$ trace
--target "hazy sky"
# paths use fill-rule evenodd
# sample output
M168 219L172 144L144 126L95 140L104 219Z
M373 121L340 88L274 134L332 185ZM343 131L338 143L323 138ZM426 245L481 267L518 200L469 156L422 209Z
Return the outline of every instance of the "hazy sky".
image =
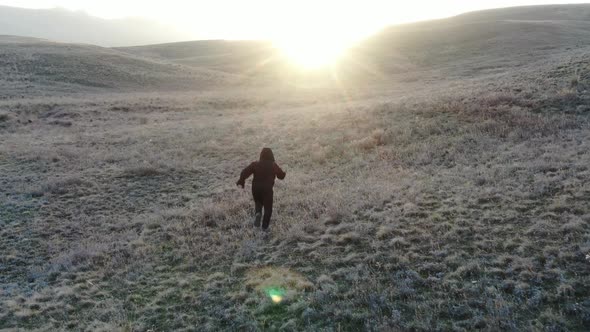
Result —
M82 10L91 15L107 18L142 17L158 20L163 23L172 24L183 30L190 31L197 38L254 39L283 38L287 35L301 35L301 28L308 31L302 35L318 33L350 39L361 38L389 24L444 17L478 9L525 5L556 3L582 3L588 1L501 0L414 0L404 1L370 0L351 1L341 0L243 0L171 0L161 1L139 0L0 0L0 5L33 8L44 8L61 7L74 10Z

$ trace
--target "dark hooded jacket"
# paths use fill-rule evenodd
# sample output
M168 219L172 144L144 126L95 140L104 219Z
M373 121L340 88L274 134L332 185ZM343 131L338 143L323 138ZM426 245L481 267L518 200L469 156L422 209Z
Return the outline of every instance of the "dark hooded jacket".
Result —
M243 187L247 178L253 175L253 188L257 188L272 189L276 178L283 180L287 174L275 163L273 152L270 148L263 148L261 152L259 161L253 162L241 172L240 178L237 183L239 185Z

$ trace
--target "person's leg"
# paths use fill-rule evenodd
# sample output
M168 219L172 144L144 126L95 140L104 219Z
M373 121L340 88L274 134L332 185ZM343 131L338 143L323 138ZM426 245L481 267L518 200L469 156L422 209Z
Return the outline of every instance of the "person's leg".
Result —
M273 192L274 191L270 190L264 193L263 201L264 213L264 214L262 226L262 229L266 230L269 226L271 217L272 216L273 198Z
M253 191L253 196L255 203L255 213L254 226L256 227L260 227L261 218L262 218L263 198L259 191L255 191L253 187L252 193Z
M256 201L255 204L255 213L254 226L256 227L260 227L260 223L262 218L262 209L263 205L260 201Z

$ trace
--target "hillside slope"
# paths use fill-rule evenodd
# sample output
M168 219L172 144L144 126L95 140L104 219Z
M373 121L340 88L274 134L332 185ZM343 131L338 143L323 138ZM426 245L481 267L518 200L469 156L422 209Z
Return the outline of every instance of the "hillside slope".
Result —
M8 96L16 94L29 95L45 94L55 92L76 92L110 90L132 90L201 88L217 84L226 79L226 75L205 69L198 69L169 64L134 56L111 49L90 45L57 43L36 39L5 36L0 36L0 76L1 96Z
M573 5L571 6L553 6L521 7L471 13L447 19L390 27L361 44L354 52L357 58L372 64L382 72L419 71L438 70L445 78L470 76L498 72L534 66L536 62L575 53L583 53L590 44L590 20L582 20L590 11L590 5Z
M63 9L29 9L0 6L0 35L14 35L41 38L62 42L94 44L107 47L118 46L141 45L191 39L190 35L176 30L169 26L164 26L155 22L141 19L124 19L108 20L90 16L82 12L74 12Z
M216 40L205 40L201 41L170 43L166 44L118 48L117 50L144 57L199 68L207 68L232 74L256 76L263 77L277 72L285 68L285 63L281 61L279 52L270 42L262 41L238 41Z
M584 19L590 11L590 5L573 5L569 6L547 6L512 8L471 13L447 19L395 26L386 29L359 44L331 69L314 73L306 73L291 65L269 41L234 41L214 40L161 44L110 49L87 45L53 43L29 38L1 37L0 61L2 61L0 84L5 87L2 91L3 96L15 95L18 91L38 94L47 91L75 92L119 89L141 91L157 88L186 90L224 86L231 82L256 86L283 83L299 86L312 87L327 82L330 86L336 72L340 84L344 84L352 90L372 84L380 85L384 82L436 82L441 80L490 79L522 72L533 72L567 58L576 59L590 51L590 21Z
M571 4L569 5L545 5L529 6L513 7L484 10L462 14L453 18L453 20L466 22L471 21L487 21L510 20L529 20L540 21L555 20L578 21L586 21L590 20L590 4Z
M357 79L364 79L368 76L394 78L403 73L415 75L419 72L422 77L447 78L451 77L460 78L477 75L504 72L508 69L519 69L550 58L584 52L590 44L590 20L586 20L590 12L590 5L567 5L563 6L545 6L521 7L475 12L446 19L394 26L385 29L353 48L337 66L338 70ZM124 52L197 67L211 67L221 71L237 73L255 69L265 73L285 69L276 50L268 43L244 41L199 41L134 47L120 49Z
M226 89L205 93L95 96L67 99L0 101L0 288L0 329L83 330L316 331L385 331L512 330L585 331L590 324L590 236L590 133L588 91L590 84L590 58L580 58L577 86L569 80L575 69L569 62L557 62L521 80L449 81L430 86L419 82L401 91L394 85L385 83L378 98L350 100L318 90L286 94L279 89ZM288 177L274 186L275 208L269 234L253 228L250 179L245 190L237 189L234 181L264 146L271 146ZM270 289L278 293L279 299L269 297Z
M153 45L130 47L121 47L116 49L129 53L160 59L164 59L180 63L191 63L201 66L205 65L218 66L222 63L228 65L239 65L245 59L258 56L265 57L275 52L270 42L258 41L238 41L216 40L204 40L200 41L183 42Z

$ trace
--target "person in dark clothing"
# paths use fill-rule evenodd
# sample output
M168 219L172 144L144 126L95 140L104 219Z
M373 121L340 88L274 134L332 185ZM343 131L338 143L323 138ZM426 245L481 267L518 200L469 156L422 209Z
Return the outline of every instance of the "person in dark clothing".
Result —
M262 218L262 223L262 229L266 230L269 226L272 213L273 197L273 189L275 177L281 180L285 178L286 174L278 165L275 161L273 153L270 148L263 148L261 152L259 161L253 162L242 171L239 179L235 184L244 188L246 179L253 174L252 192L255 204L255 227L259 227L261 219ZM262 210L264 207L264 217L262 217Z

